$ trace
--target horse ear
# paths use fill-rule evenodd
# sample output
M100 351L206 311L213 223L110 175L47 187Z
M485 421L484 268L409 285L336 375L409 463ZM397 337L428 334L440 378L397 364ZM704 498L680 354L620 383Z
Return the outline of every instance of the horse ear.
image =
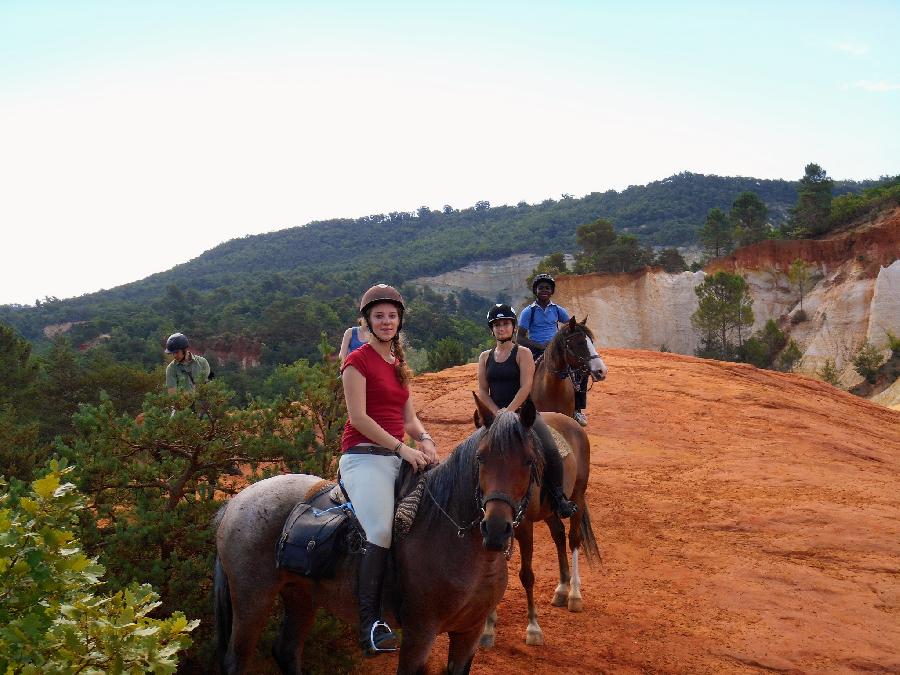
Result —
M577 323L576 319L573 315L570 319L569 323L569 327L570 329L574 329L576 327Z
M526 428L530 429L535 423L537 411L530 397L528 397L521 407L520 410L520 421Z
M475 413L480 419L482 422L484 427L490 427L494 420L494 415L482 402L474 392L472 392L476 405L477 409Z
M473 411L473 424L476 429L481 428L482 424L481 418L478 410Z
M582 321L581 324L582 326L586 326L587 321L588 317L587 314Z

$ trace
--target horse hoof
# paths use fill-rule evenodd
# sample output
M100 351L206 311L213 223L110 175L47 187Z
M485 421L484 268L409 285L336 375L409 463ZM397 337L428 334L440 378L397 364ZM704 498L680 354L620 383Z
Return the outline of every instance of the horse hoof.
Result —
M543 633L539 630L535 631L529 630L526 633L526 645L531 646L541 646L544 644Z
M571 612L581 612L583 609L583 602L582 598L568 598L568 610Z
M566 606L568 601L566 593L556 593L553 598L551 602L552 606L558 607L562 607Z
M482 635L479 644L481 648L486 649L490 649L494 647L495 643L495 637L492 635Z

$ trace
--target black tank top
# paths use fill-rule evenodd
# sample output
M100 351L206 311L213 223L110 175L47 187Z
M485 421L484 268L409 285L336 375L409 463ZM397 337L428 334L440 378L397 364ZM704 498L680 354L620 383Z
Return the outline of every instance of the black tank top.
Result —
M486 374L489 391L492 400L500 408L505 408L511 403L520 388L520 369L516 360L518 345L514 345L507 359L501 363L496 362L494 358L494 349L490 350L487 361Z

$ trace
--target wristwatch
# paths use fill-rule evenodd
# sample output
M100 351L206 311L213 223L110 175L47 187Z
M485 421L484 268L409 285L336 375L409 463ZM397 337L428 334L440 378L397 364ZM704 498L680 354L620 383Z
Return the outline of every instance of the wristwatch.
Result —
M425 440L431 440L433 443L433 439L427 432L423 432L418 436L417 441L421 442Z

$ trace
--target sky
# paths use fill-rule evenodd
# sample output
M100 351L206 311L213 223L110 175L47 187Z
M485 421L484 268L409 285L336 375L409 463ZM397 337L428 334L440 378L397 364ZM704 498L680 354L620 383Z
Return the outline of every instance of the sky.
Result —
M126 2L0 0L0 304L70 297L127 283L170 268L230 239L306 224L313 220L488 202L508 205L645 184L682 171L797 180L811 161L837 179L863 179L900 174L900 40L900 2L553 2L271 2Z

